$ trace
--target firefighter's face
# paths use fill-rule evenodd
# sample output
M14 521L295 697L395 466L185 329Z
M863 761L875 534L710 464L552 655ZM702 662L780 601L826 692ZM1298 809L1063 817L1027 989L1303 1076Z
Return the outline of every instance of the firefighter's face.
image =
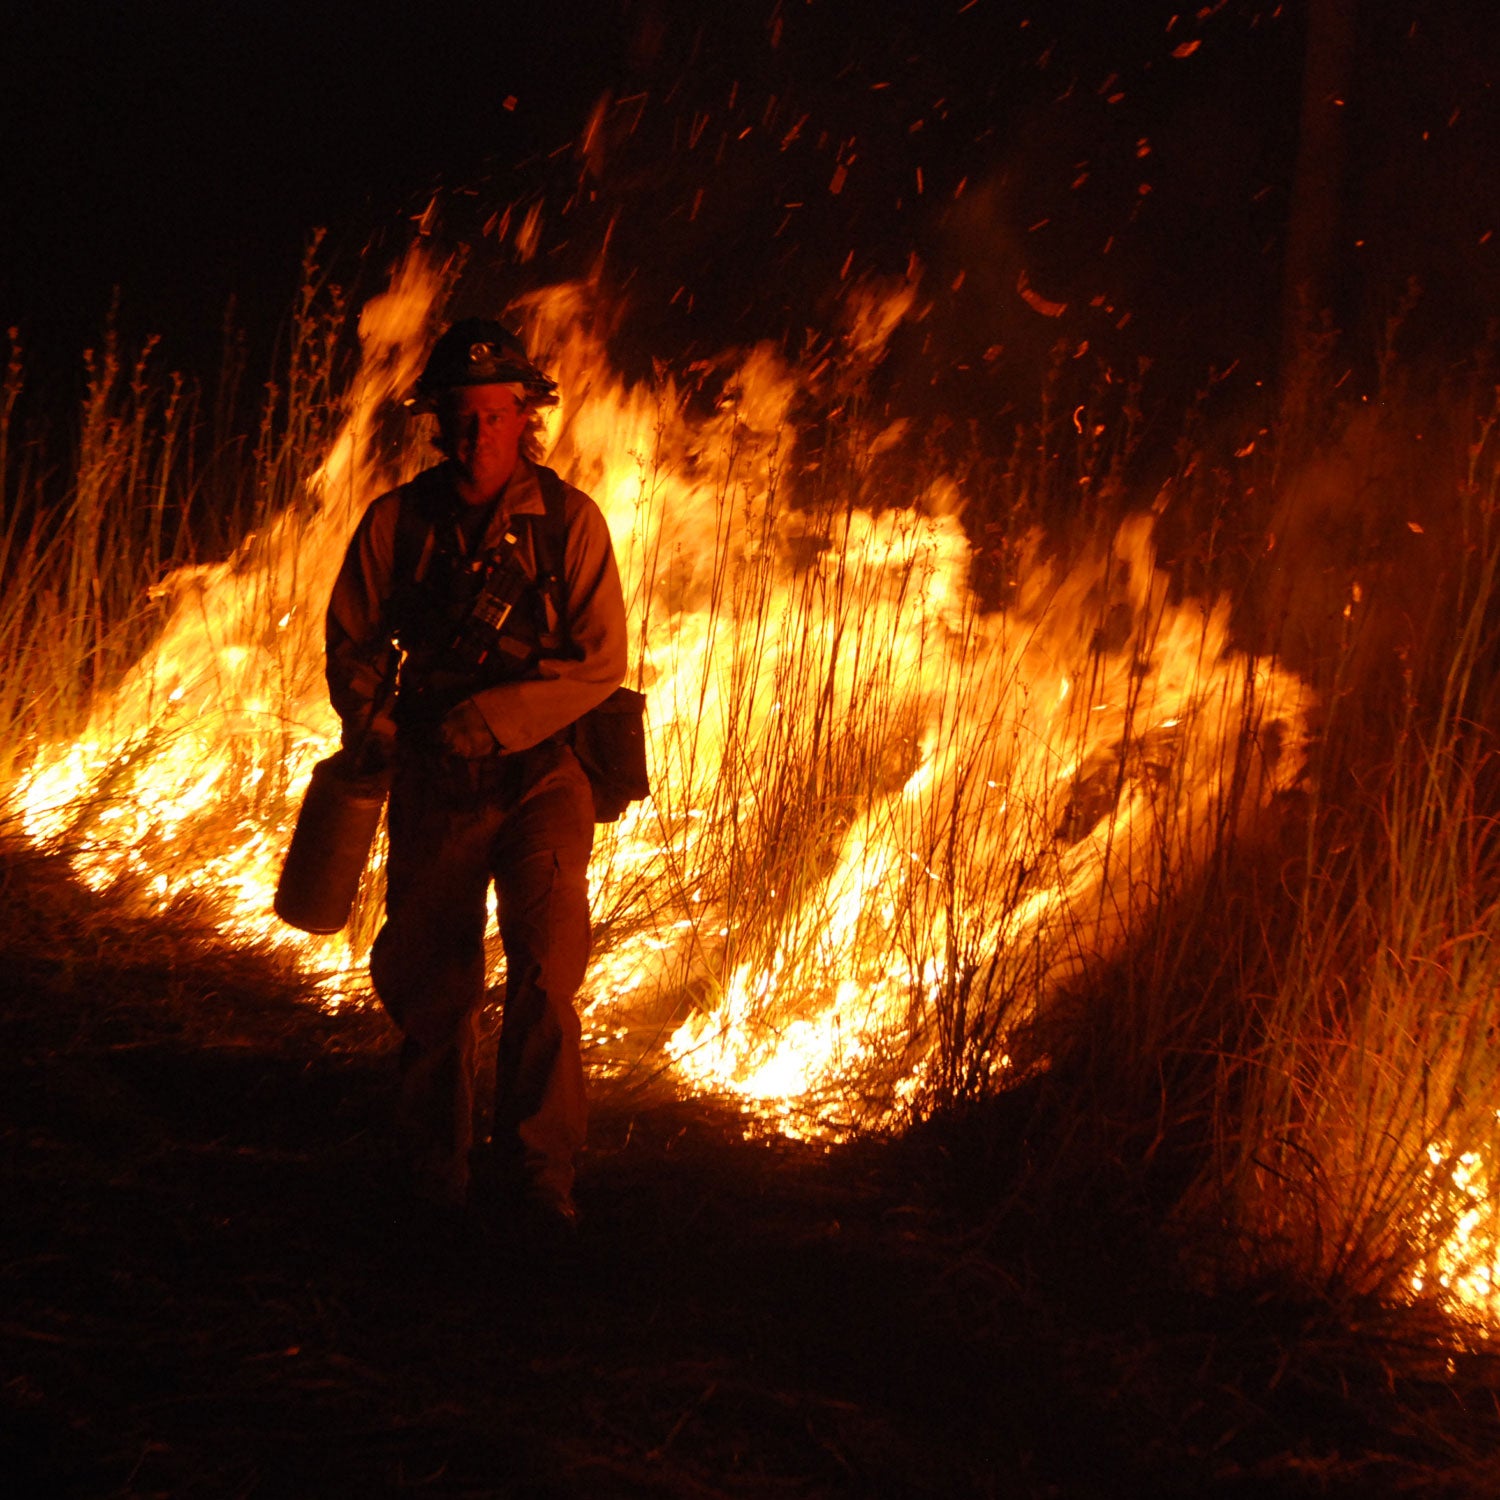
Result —
M504 485L514 469L527 420L525 404L512 391L501 385L481 385L455 388L445 393L438 407L441 447L470 486L481 489Z

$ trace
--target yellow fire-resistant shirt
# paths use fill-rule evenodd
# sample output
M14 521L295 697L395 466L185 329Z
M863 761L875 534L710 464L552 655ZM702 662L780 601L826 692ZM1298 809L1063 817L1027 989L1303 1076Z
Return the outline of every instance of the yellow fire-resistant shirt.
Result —
M603 701L625 678L628 654L627 629L621 585L606 521L593 499L570 485L564 485L566 535L563 582L572 655L542 657L532 677L485 687L472 697L501 748L513 752L531 748ZM385 616L392 590L401 488L378 497L368 507L350 543L330 599L326 620L327 674L331 700L345 727L346 739L359 737L384 686L393 656ZM514 516L545 517L545 504L534 465L522 457L499 500L479 547L483 551L500 544ZM516 529L518 559L530 580L539 576L531 524ZM429 533L416 568L418 580L425 576L437 544ZM412 484L441 484L447 474L446 464L421 474ZM376 720L377 733L395 732L389 720ZM463 504L453 493L455 518Z

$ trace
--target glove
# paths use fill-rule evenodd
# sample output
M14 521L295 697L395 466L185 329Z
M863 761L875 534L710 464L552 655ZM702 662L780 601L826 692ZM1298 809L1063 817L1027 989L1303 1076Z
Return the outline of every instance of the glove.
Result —
M362 776L383 776L394 768L396 752L394 737L372 731L367 734L359 745L355 760L356 772Z
M464 699L446 714L440 725L440 738L444 751L465 759L477 759L497 752L500 748L486 721L472 699Z
M396 727L387 717L376 715L367 720L359 720L353 725L346 721L342 726L341 748L355 773L360 776L382 775L393 767L396 754Z

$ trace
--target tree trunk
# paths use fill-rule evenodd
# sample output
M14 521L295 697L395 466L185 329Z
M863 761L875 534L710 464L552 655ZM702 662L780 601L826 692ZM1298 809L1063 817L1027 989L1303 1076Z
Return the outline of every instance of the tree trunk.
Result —
M1307 29L1298 143L1289 211L1283 282L1283 370L1289 370L1309 326L1333 301L1345 142L1345 104L1352 79L1356 0L1307 0Z

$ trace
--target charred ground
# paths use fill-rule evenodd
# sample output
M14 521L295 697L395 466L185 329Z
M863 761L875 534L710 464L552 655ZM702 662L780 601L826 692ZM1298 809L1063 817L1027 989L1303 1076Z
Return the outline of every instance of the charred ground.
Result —
M1500 1476L1490 1362L1455 1363L1411 1328L1378 1316L1355 1332L1330 1309L1247 1292L1213 1299L1188 1292L1148 1214L1105 1187L1066 1206L1034 1182L1027 1146L1052 1127L1030 1099L1014 1094L986 1116L836 1151L747 1139L729 1110L639 1087L601 1088L580 1196L588 1222L575 1260L549 1269L518 1256L500 1230L424 1221L386 1178L384 1133L394 1034L376 1011L325 1015L275 959L226 949L186 911L158 922L77 887L57 860L9 849L0 865L3 1020L0 1105L6 1168L0 1426L10 1493L46 1495L1127 1495L1487 1494Z

